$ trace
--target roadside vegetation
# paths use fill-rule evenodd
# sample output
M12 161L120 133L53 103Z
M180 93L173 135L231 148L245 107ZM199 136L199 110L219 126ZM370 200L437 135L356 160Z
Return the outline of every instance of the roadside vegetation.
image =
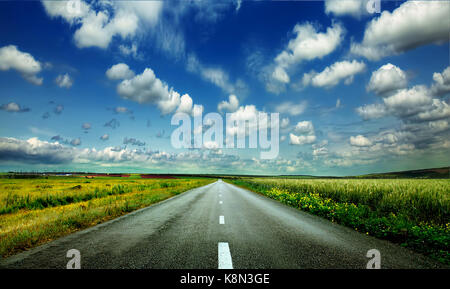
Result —
M276 178L236 178L226 180L234 184L254 191L298 209L326 218L334 222L353 228L362 233L397 243L450 265L450 179L375 179L308 179Z
M142 178L137 174L126 178L116 177L99 177L88 179L81 177L56 177L25 179L12 179L0 178L0 255L5 257L26 249L31 248L70 233L98 224L171 197L188 190L214 182L216 179L198 178L176 178L170 179Z

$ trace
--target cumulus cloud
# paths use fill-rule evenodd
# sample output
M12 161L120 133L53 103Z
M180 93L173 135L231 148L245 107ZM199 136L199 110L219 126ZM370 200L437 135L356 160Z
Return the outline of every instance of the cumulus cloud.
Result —
M407 1L392 12L387 11L383 11L380 17L373 19L367 26L361 43L352 43L351 48L352 53L363 56L371 60L378 60L386 56L401 53L426 44L449 42L448 26L443 23L448 23L448 12L450 8L450 2L446 1Z
M360 18L363 14L364 15L368 14L366 8L368 0L325 0L325 14L332 14L336 16L352 16L356 18Z
M290 133L289 136L289 144L294 145L299 145L310 144L316 141L316 136L314 135L296 135L292 133Z
M78 48L95 47L104 49L108 47L114 37L118 37L125 39L135 36L139 27L147 27L155 24L162 10L162 2L156 1L150 1L146 2L138 1L126 1L126 3L119 1L115 1L108 3L110 5L97 5L89 4L84 1L79 1L80 7L79 11L72 9L67 9L67 5L68 1L42 1L47 14L53 18L60 17L64 19L73 26L78 28L74 34L74 41Z
M73 146L77 146L81 145L81 141L80 138L74 138L76 139L72 139L70 142L71 145Z
M0 110L3 110L9 112L29 112L30 110L29 108L23 107L20 105L14 102L10 102L10 103L0 105Z
M101 136L100 135L100 140L101 140L105 141L109 139L109 134L105 134Z
M285 113L293 116L297 116L302 114L305 111L307 107L307 103L306 101L302 101L298 103L295 103L288 101L287 102L283 102L276 106L275 111L281 113Z
M433 76L434 83L432 84L432 88L431 88L434 95L440 96L446 94L450 92L450 67L449 65L442 73L438 73L438 72L434 73Z
M11 69L15 70L21 74L23 78L33 84L37 85L41 85L43 82L43 78L36 75L41 72L42 66L40 62L34 59L34 58L31 54L18 50L17 46L13 45L9 45L0 48L0 70L6 71Z
M73 80L67 72L66 74L62 75L58 75L55 81L58 86L62 88L70 88L73 84Z
M382 66L377 70L373 72L368 85L367 86L367 91L372 91L378 95L382 95L401 89L406 88L407 84L407 78L405 72L398 67L389 63Z
M130 78L134 77L135 73L131 70L127 64L123 63L119 63L117 64L112 66L106 71L106 75L109 79L114 80L130 79Z
M219 112L227 111L228 112L234 112L238 109L239 105L239 101L236 95L230 94L232 95L229 95L228 101L223 101L219 103L217 108Z
M386 115L387 113L386 107L382 104L369 104L357 108L356 110L359 115L365 120L380 118Z
M313 125L311 121L302 121L297 123L294 130L296 133L305 134L314 134L314 129Z
M67 163L73 160L72 156L71 149L65 147L58 143L52 143L41 141L37 138L31 138L25 141L12 138L0 137L0 160L5 161L44 164Z
M138 146L145 146L145 142L143 142L134 138L129 138L125 137L123 141L123 144L128 144Z
M114 147L107 147L103 149L68 147L58 143L51 143L37 139L21 140L13 138L0 138L0 160L4 162L14 162L19 165L29 164L43 165L41 164L56 165L69 164L75 168L87 165L91 168L111 167L117 164L125 164L131 167L139 168L151 166L156 169L169 169L174 172L192 171L200 173L206 169L212 171L236 172L236 168L251 168L252 172L276 171L281 172L291 171L297 167L311 166L307 162L300 160L283 159L279 158L274 160L262 160L254 158L243 159L238 156L225 154L220 150L215 149L216 145L212 142L205 145L212 149L204 150L195 150L177 153L170 153L163 151L140 148Z
M316 141L315 130L314 132L314 127L311 121L302 121L297 123L293 131L297 134L291 133L289 135L289 144L294 145L301 145L314 143Z
M117 90L118 94L123 98L135 101L139 103L156 103L161 100L166 100L170 98L171 90L168 85L156 77L152 69L146 68L143 73L136 76L130 79L125 79L118 85Z
M309 73L305 73L303 77L302 82L304 86L312 85L316 87L332 87L338 84L343 80L347 85L353 82L354 75L355 75L364 71L366 67L365 62L359 62L354 60L351 62L347 61L337 62L326 68L321 72L317 73L313 71Z
M304 25L296 24L293 30L295 38L291 39L285 49L275 57L273 71L271 75L273 80L281 84L285 84L290 82L289 71L298 64L304 61L322 58L335 50L342 41L344 30L340 24L335 23L324 32L320 32L310 23L305 23ZM270 89L277 86L272 83L268 83L265 87Z
M383 98L383 103L366 105L362 107L357 108L357 112L365 119L377 118L383 116L390 115L402 118L417 119L419 113L434 111L433 106L436 108L441 105L442 106L446 105L446 103L436 99L436 103L433 99L430 91L427 87L420 85L407 89L402 89L392 95Z
M370 146L372 145L371 141L365 137L361 135L357 135L356 137L352 136L350 138L350 144L353 146L363 147Z
M173 112L176 108L178 112L194 113L194 108L198 109L203 106L194 105L191 97L187 93L180 97L180 94L167 84L158 78L156 76L152 69L146 68L141 75L139 74L129 79L125 79L120 82L117 87L117 92L122 98L134 101L140 103L148 103L157 105L163 115Z
M180 98L180 103L178 107L176 112L179 112L191 114L192 112L193 104L193 100L187 93Z
M75 1L55 1L51 0L49 1L41 1L44 7L47 14L53 18L61 17L71 24L76 20L87 15L91 7L84 1L78 1L78 3L72 3ZM78 7L74 5L70 6L71 3L75 4L79 4L79 10Z
M92 126L91 123L88 123L86 122L82 124L82 129L86 131L90 129L91 129Z
M350 144L359 149L351 152L352 156L358 153L365 155L372 155L373 159L391 155L401 155L427 153L430 149L434 151L441 151L447 149L445 146L450 130L448 123L450 122L450 107L447 99L436 98L436 80L430 87L422 85L417 85L410 88L403 88L394 90L388 94L382 94L382 102L363 106L358 108L357 111L364 119L369 119L383 117L393 117L400 121L399 127L383 130L377 134L370 137L358 136L350 138Z

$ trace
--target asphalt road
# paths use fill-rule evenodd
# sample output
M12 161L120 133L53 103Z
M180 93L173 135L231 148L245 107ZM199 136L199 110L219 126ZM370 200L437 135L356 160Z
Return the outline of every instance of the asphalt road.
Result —
M171 269L212 268L257 269L268 268L365 268L370 258L366 257L368 250L377 249L381 255L381 268L436 268L441 267L440 263L389 242L374 238L290 207L252 192L220 181L189 191L167 200L116 219L70 235L33 249L0 261L0 268L65 268L69 259L65 256L69 249L78 249L81 255L81 268L164 268Z

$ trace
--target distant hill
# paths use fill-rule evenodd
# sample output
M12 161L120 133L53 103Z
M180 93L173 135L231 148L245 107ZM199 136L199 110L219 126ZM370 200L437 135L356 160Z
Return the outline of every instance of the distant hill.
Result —
M450 178L450 167L445 167L441 168L435 168L415 170L403 171L397 172L377 173L358 176L355 178Z

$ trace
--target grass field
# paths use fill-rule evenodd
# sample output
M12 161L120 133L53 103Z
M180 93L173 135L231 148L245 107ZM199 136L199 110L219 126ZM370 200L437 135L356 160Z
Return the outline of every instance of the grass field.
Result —
M197 178L178 178L168 179L142 178L136 174L126 178L116 177L96 177L92 179L86 179L82 177L54 177L30 179L14 179L0 178L0 255L5 257L26 249L31 248L72 232L112 219L137 209L142 208L193 188L205 185L215 181L215 179Z
M305 179L283 178L234 178L226 181L254 191L294 207L328 219L352 228L363 233L395 242L436 259L450 265L450 179L356 179Z

